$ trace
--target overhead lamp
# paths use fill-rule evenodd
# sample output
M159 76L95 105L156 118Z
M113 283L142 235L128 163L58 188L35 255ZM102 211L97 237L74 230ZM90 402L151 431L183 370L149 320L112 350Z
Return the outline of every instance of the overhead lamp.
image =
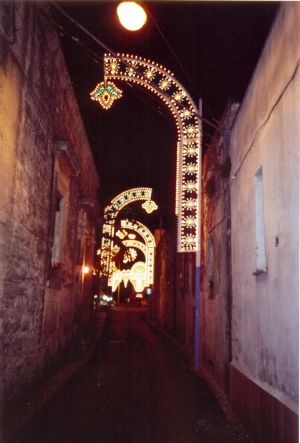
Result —
M123 27L124 27L128 30L133 31L137 31L143 27L147 20L147 15L144 9L140 5L135 2L131 1L124 1L118 5L117 9L117 13L119 20Z

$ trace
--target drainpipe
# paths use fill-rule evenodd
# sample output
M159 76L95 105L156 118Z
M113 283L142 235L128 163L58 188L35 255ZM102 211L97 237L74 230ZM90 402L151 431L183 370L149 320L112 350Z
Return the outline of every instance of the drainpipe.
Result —
M202 155L201 157L202 149L201 143L202 139L202 98L199 101L200 130L201 129L200 133L199 162L199 166L198 170L199 176L198 203L198 243L196 252L195 263L195 318L194 341L194 370L199 372L200 360L200 347L201 339L200 341L201 325L201 292L200 279L201 247L200 248L201 242L201 173Z

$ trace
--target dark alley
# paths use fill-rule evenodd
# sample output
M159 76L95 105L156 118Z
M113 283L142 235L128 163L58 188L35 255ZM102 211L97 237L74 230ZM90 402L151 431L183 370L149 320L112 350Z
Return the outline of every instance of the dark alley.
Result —
M109 312L103 336L87 365L83 367L67 382L42 411L11 441L15 443L62 443L190 443L250 443L253 441L235 425L229 424L215 398L205 382L191 371L186 358L171 342L155 331L146 323L146 312L145 308L119 307Z
M300 117L300 2L145 0L128 1L0 0L0 441L8 443L299 443L299 163Z

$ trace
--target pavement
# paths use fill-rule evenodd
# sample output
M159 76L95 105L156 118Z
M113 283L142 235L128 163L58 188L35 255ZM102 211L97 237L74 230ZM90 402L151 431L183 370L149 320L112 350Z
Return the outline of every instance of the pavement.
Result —
M191 371L188 362L176 345L149 326L145 320L145 310L138 308L125 308L119 307L108 312L106 323L101 339L97 346L84 354L81 359L61 369L35 396L27 407L25 416L18 416L21 421L13 438L4 443L175 443L254 443L240 426L227 420L214 394L203 379Z
M101 339L105 325L107 315L107 311L103 310L97 312L97 338L92 347L80 355L80 356L77 360L65 365L49 378L35 391L30 393L15 407L14 412L6 421L1 437L1 443L15 443L15 435L21 432L31 420L41 412L45 406L55 395L69 379L73 377L79 370L87 364L94 352L98 341Z

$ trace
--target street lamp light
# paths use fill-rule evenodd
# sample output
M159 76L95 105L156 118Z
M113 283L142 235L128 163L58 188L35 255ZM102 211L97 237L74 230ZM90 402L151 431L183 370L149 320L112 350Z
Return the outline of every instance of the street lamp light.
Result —
M85 275L89 273L91 269L90 268L89 266L85 265L83 265L82 268L82 273Z
M124 1L118 5L117 9L117 13L119 20L123 27L124 27L128 30L133 31L137 31L143 27L147 20L147 15L144 9L140 5L135 2L131 1Z

